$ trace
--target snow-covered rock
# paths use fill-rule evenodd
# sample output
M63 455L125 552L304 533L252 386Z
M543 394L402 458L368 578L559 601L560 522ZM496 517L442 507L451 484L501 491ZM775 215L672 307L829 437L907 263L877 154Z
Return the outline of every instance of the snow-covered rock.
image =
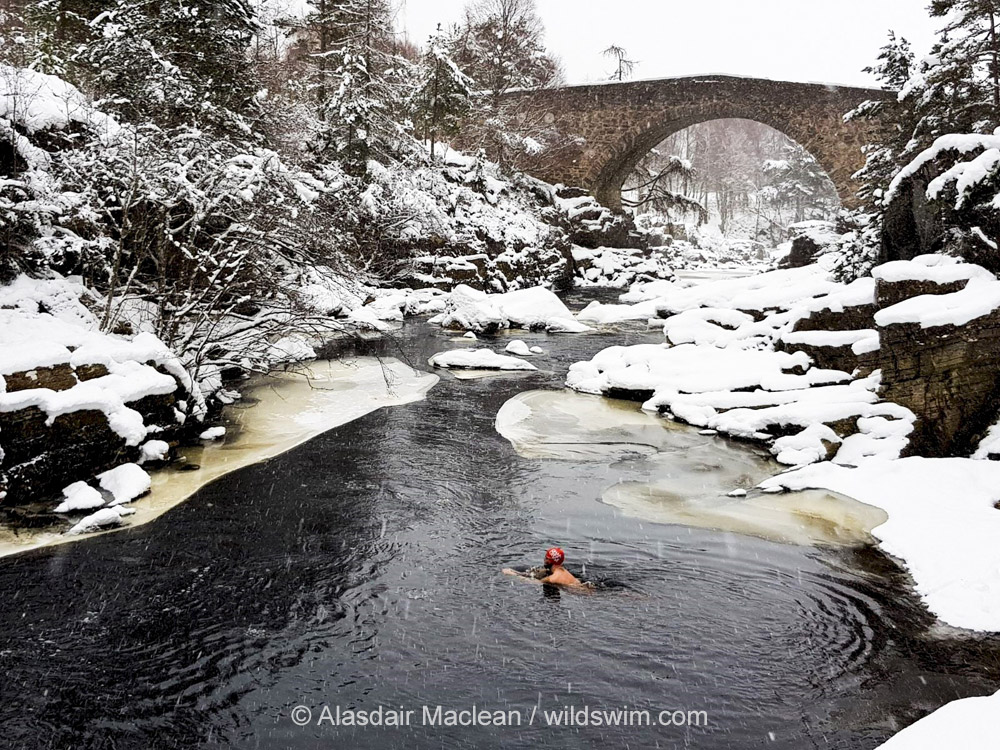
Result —
M488 349L464 349L438 353L431 357L429 362L432 366L447 369L467 369L517 371L525 371L538 369L532 364L519 358L498 354Z
M585 332L593 329L576 320L571 312L553 292L543 287L537 287L498 294L488 294L461 284L451 292L446 299L444 312L430 320L446 328L465 330L477 333L490 333L501 329L514 328L555 332Z
M660 280L673 280L675 275L666 258L657 250L606 248L589 249L576 246L572 251L574 261L577 285L583 287L602 287L625 288L636 282Z
M159 462L167 460L170 450L170 445L166 441L160 440L149 440L141 446L140 451L139 463Z
M0 486L8 503L21 503L58 490L77 480L85 480L125 448L133 461L141 458L143 444L154 434L158 440L180 429L187 418L201 419L207 408L200 388L176 356L161 340L146 330L132 336L104 333L92 310L100 301L76 279L53 276L41 279L19 276L10 284L0 286L0 468ZM23 440L38 448L39 453L13 465L4 462L3 442ZM46 435L57 435L80 434L70 445L45 446Z
M108 504L113 506L129 502L149 492L151 487L151 478L149 474L135 463L126 463L98 475L99 484L101 488L111 493L113 500Z
M529 356L533 353L526 343L521 340L517 339L509 342L505 348L505 352L517 356Z
M225 426L215 426L207 429L200 433L199 438L203 440L209 441L221 439L226 435L227 429Z
M105 500L99 491L83 481L78 481L63 489L63 500L55 509L55 513L67 513L101 507L105 504Z
M105 507L82 519L67 531L67 535L76 535L95 532L107 528L119 526L124 523L124 516L134 513L133 510L117 507Z

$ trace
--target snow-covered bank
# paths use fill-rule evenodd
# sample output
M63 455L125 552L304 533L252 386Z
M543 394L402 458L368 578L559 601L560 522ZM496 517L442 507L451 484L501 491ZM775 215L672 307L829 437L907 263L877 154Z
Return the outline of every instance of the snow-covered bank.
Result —
M719 434L766 443L778 461L801 469L764 481L759 487L765 492L826 490L875 508L888 518L871 530L874 538L910 572L926 607L946 624L971 630L1000 631L1000 515L1000 464L965 457L989 457L996 424L997 355L1000 307L996 278L983 268L943 256L921 256L910 261L890 263L849 284L838 283L824 264L684 287L666 281L634 286L618 306L591 306L579 316L590 321L648 317L652 309L663 321L665 344L607 348L588 361L572 364L565 383L577 391L641 401L642 408ZM668 514L670 489L636 488L631 495L618 487L614 500L632 508L657 504L663 518L684 518L686 513ZM759 533L763 518L776 509L745 502L713 512L720 527L752 520ZM802 499L790 495L775 502L793 509ZM938 458L908 457L929 447Z
M1000 511L995 506L1000 499L1000 463L962 458L936 459L913 457L890 461L866 461L855 469L826 463L803 468L762 482L761 488L804 489L829 489L886 511L889 517L887 522L872 531L883 549L900 560L913 577L916 590L929 609L944 622L955 627L983 631L1000 631Z
M131 527L152 521L215 479L243 467L272 458L322 433L384 407L407 404L421 399L438 381L437 376L416 371L398 361L363 358L349 363L326 361L316 362L301 370L262 377L247 392L246 402L227 407L223 416L231 425L224 440L184 448L185 465L177 464L152 474L151 492L143 498L130 501L124 512L134 511L123 520ZM0 557L47 545L69 542L79 538L51 531L12 531L3 528L0 532Z
M945 748L960 748L964 750L993 750L996 746L996 720L1000 712L1000 692L990 696L967 698L951 702L902 731L880 746L877 750L941 750Z
M187 420L201 420L207 408L200 388L170 348L148 331L129 337L102 332L95 312L101 301L78 281L63 278L33 279L22 276L0 288L0 498L13 505L58 492L63 486L90 478L93 474L152 454L147 443L175 437Z
M820 310L842 310L852 305L870 302L875 291L872 283L838 284L823 266L815 265L736 279L725 279L687 286L664 282L636 285L622 299L626 305L591 305L579 314L581 321L598 322L649 318L651 312L662 318L666 344L607 348L587 362L574 363L567 376L567 386L584 393L623 395L644 401L643 408L664 413L690 424L746 439L771 441L771 450L780 462L795 466L824 459L836 452L837 460L850 464L865 456L899 457L915 417L899 405L879 402L879 373L857 378L850 372L817 366L812 355L794 349L796 345L866 347L878 336L870 330L827 335L823 332L793 333L796 323ZM838 435L829 425L857 425L852 434Z

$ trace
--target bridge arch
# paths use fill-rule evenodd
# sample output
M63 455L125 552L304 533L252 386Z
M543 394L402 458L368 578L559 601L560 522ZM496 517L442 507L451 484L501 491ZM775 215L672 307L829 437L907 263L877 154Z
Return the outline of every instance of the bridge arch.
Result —
M528 171L547 181L583 186L609 207L621 208L621 187L640 159L665 138L697 123L721 119L745 119L763 123L788 136L813 155L832 180L844 206L857 206L854 174L864 163L862 148L870 139L871 123L844 121L844 115L866 100L888 98L893 94L880 90L816 84L792 83L726 76L703 76L635 82L597 84L513 93L507 96L529 99L520 103L545 112L545 120L576 144L560 151L558 158L528 166Z

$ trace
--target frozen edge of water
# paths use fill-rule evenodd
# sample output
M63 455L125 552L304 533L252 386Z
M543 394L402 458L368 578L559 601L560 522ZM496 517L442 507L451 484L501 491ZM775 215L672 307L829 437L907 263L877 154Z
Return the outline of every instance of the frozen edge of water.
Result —
M251 385L244 395L258 400L254 405L238 402L224 411L224 417L237 423L233 438L219 444L182 447L182 452L190 462L199 464L201 468L194 471L180 471L178 463L152 473L152 492L126 506L135 511L124 525L84 534L71 535L60 531L21 529L16 535L6 529L0 539L0 558L41 548L60 545L138 527L153 521L190 498L201 489L216 480L240 469L272 459L320 435L385 407L399 406L422 400L440 380L438 375L416 370L393 358L360 357L350 362L327 360L312 362L295 371L272 374Z

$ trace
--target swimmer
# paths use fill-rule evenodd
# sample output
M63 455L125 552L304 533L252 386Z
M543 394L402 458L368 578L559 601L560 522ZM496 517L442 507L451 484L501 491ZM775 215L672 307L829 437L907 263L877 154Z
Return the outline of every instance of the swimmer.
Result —
M525 572L520 572L509 568L502 570L504 574L520 577L540 583L577 588L593 588L592 584L579 581L574 575L564 568L565 554L561 548L553 547L546 551L544 564L544 568L535 568Z

